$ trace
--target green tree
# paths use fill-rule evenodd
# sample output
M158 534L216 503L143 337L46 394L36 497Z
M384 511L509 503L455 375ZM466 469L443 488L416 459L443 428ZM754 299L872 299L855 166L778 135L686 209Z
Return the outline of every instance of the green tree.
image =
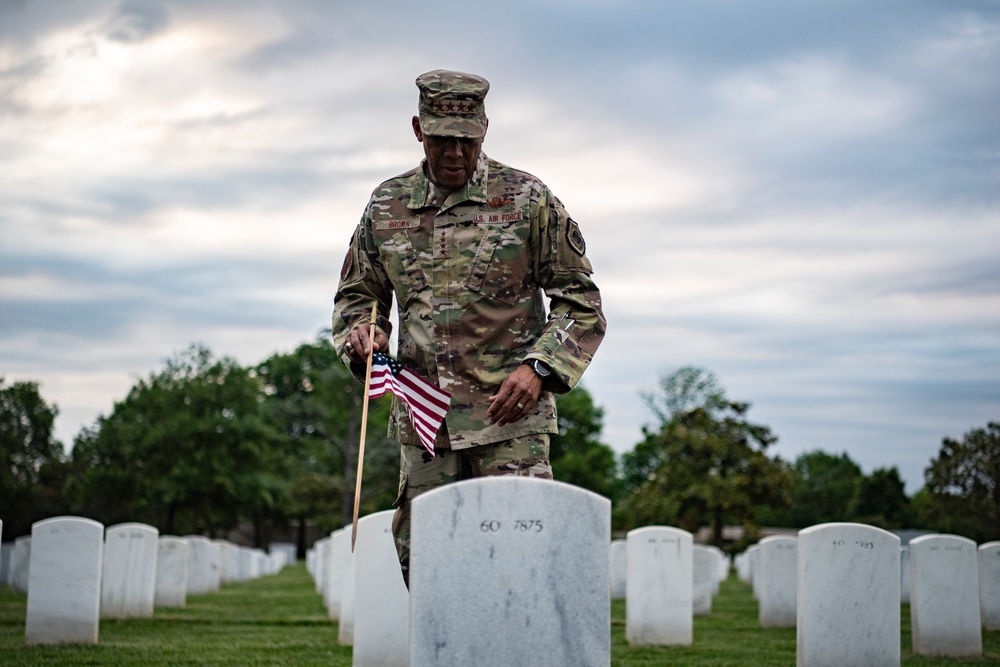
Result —
M797 480L794 496L794 507L791 514L792 527L804 528L821 523L852 520L859 486L863 478L862 469L845 452L835 455L817 450L799 455L793 465Z
M886 529L901 528L909 526L912 520L911 503L905 492L905 486L896 467L877 469L860 480L851 513L852 520Z
M252 370L241 367L231 358L214 359L207 347L193 345L167 361L165 370L138 382L108 416L103 416L77 437L72 459L77 478L72 487L78 511L108 524L126 521L142 521L157 526L165 533L203 533L212 536L236 527L242 519L250 521L258 528L254 539L259 545L265 541L260 529L264 517L282 502L288 490L288 462L278 433L266 419L261 407L264 397L262 384Z
M673 391L674 395L647 395L646 399L662 422L658 433L648 430L644 443L646 464L636 465L636 456L630 458L632 480L638 480L643 469L652 470L628 497L628 515L632 525L659 523L673 524L693 532L703 525L711 525L714 544L722 546L722 528L728 523L739 523L751 529L755 527L755 509L757 505L780 506L790 503L791 476L788 466L778 458L770 458L765 451L777 440L768 427L747 421L750 403L729 401L713 373L692 367L685 367L660 381L661 391ZM660 461L654 470L648 461Z
M1000 539L1000 422L989 422L985 428L976 428L966 433L961 441L945 437L937 455L925 470L925 488L929 495L929 502L924 504L924 515L934 529L961 534L980 542Z
M62 487L69 475L62 444L53 438L54 423L59 408L46 402L39 392L38 383L19 381L8 385L4 377L0 376L0 501L4 515L4 538L9 540L30 533L33 522L68 511L62 493Z
M551 438L550 457L555 479L582 487L615 501L618 495L617 463L614 451L600 439L603 427L604 409L594 404L592 395L582 386L577 386L573 391L556 397L559 433Z

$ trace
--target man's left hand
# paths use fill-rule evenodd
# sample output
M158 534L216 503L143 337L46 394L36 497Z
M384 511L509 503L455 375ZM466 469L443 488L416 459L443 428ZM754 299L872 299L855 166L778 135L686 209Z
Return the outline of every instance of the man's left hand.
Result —
M528 365L521 364L508 376L497 393L489 398L491 403L487 413L490 424L495 424L501 426L517 421L529 413L535 406L542 389L542 381Z

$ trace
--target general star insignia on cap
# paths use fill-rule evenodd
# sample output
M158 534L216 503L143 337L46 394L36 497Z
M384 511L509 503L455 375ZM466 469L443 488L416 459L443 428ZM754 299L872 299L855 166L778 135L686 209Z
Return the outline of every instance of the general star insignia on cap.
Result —
M422 132L432 136L445 136L475 138L484 137L486 130L484 99L491 86L487 80L476 75L447 70L434 70L417 76L416 84L420 92L419 103L419 121Z

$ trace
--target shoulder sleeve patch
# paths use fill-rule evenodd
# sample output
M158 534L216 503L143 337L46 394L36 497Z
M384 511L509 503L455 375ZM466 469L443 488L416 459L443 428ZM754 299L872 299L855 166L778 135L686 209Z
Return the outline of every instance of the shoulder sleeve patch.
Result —
M342 268L341 273L341 281L346 280L350 273L353 263L354 248L349 248L346 254Z
M581 257L585 255L586 251L586 245L585 240L579 227L578 223L569 217L566 227L566 233L567 241L571 248L575 252Z

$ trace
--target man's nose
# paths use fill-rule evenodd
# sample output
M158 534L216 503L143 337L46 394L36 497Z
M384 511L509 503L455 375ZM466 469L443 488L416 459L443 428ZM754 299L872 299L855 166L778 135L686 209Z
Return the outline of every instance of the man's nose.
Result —
M462 153L461 144L457 138L450 138L447 142L445 150L445 154L449 157L461 157Z

